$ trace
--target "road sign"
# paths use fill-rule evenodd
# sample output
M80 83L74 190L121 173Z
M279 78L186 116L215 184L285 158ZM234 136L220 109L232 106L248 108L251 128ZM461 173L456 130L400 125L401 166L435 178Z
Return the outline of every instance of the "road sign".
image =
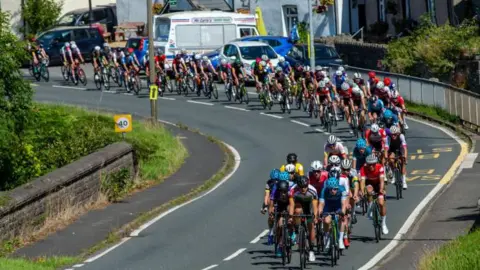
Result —
M173 6L177 5L177 0L169 0L169 4Z
M131 132L132 130L132 120L131 115L127 114L123 114L119 115L114 115L115 127L115 132L122 133Z
M158 98L158 86L155 84L151 84L150 87L150 100L157 100Z

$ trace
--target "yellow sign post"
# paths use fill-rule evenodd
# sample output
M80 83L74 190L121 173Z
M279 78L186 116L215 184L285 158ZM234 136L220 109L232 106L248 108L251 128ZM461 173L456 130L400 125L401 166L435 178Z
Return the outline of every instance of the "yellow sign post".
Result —
M132 130L132 119L130 114L123 114L119 115L114 115L115 128L115 132L120 133L122 133L122 137L126 136L125 135L125 133L133 131Z
M155 84L151 84L150 87L150 100L157 100L158 98L158 86Z

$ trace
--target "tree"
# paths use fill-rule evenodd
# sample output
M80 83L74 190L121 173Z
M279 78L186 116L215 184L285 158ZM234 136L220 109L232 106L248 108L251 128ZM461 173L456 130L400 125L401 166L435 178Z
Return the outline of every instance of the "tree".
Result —
M46 30L53 26L58 18L61 12L63 4L63 1L51 0L25 0L22 10L22 17L24 18L26 26L25 25L24 33L28 36L34 35Z

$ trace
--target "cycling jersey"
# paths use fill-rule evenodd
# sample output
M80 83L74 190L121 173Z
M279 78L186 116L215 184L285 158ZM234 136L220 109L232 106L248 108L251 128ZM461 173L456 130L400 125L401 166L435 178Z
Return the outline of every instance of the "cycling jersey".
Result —
M404 106L405 103L403 97L399 96L398 95L397 99L391 98L391 103L395 106L400 107Z
M347 174L343 173L341 173L339 178L340 182L340 185L343 185L347 191L352 190L353 190L355 186L355 182L358 182L358 177L356 173L355 174L350 171Z
M287 211L289 203L289 192L283 193L276 189L271 193L270 200L273 201L276 205L276 211L279 212Z
M366 163L366 157L372 154L372 150L371 146L367 146L363 154L360 153L359 149L355 147L353 151L352 159L357 161L356 164L356 170L359 171L362 166Z
M346 200L347 198L348 193L344 186L340 185L338 189L336 193L337 194L332 194L330 190L326 187L323 188L321 192L319 202L324 203L324 207L323 212L326 213L333 212L337 212L342 209L342 201Z
M375 164L375 167L373 171L371 171L368 167L368 165L363 166L360 170L360 175L362 179L366 179L367 180L372 181L377 184L380 183L380 178L384 176L384 167L380 164Z
M332 82L336 87L337 89L341 89L342 82L343 83L344 83L346 79L345 76L334 76Z
M227 65L220 65L219 67L219 71L222 72L230 73L232 71L232 67L230 63L225 64Z
M269 191L270 192L276 184L279 181L277 180L270 179L268 180L267 180L266 184L265 191Z
M304 174L304 169L302 164L297 162L295 165L295 173L301 176L305 175ZM287 165L282 165L280 169L281 172L284 172L285 170L285 166Z
M389 128L394 125L398 125L399 121L399 119L397 115L395 114L397 113L393 113L393 114L392 118L386 119L388 118L383 118L383 122L384 122L387 128Z
M373 146L376 150L379 150L383 148L384 147L388 147L387 144L387 135L384 129L379 129L379 132L375 134L369 129L366 132L365 139L366 137L367 142Z
M374 105L370 100L368 103L368 112L375 112L377 113L382 112L385 107L383 101L379 99L378 99Z
M338 142L337 141L333 147L332 147L327 143L325 143L324 148L324 152L327 157L334 155L342 156L347 154L347 149L342 143Z
M275 78L277 82L283 85L285 85L286 81L286 77L287 78L285 74L283 72L281 73L275 73Z
M201 60L200 65L204 72L206 72L210 71L211 63L211 61L209 60Z
M389 138L388 143L389 148L389 152L401 152L402 149L407 146L406 140L404 134L399 134L399 136L398 136L394 139L391 137Z
M342 89L340 87L338 92L340 96L344 99L348 99L351 98L352 94L352 88L346 89L348 90L344 90Z
M324 88L320 88L318 92L319 95L322 96L328 96L330 93L330 89L327 87L322 87Z
M380 99L383 101L388 101L390 98L390 94L391 94L389 90L385 90L384 88L380 89L377 88L376 92L375 93L379 98Z
M328 172L326 171L321 171L320 177L321 178L317 179L314 172L310 170L309 175L309 184L316 188L317 194L320 194L324 186L325 181L328 179Z
M242 63L238 63L236 62L231 65L234 70L235 68L235 73L236 75L240 74L244 74L243 73L242 69L244 68L244 64Z
M364 80L360 78L361 79L354 79L354 82L360 87L365 86L365 82Z
M296 185L294 185L291 189L289 194L289 198L293 199L295 203L301 204L302 207L305 215L309 215L311 212L311 203L318 200L318 195L315 188L311 185L308 185L307 191L304 193L302 193L302 189Z
M291 67L289 63L285 61L286 62L281 63L279 62L277 66L282 68L283 72L283 73L288 75L290 73L290 69Z
M348 175L345 175L341 173L341 170L339 173L339 185L343 187L347 192L347 194L350 189L350 179Z

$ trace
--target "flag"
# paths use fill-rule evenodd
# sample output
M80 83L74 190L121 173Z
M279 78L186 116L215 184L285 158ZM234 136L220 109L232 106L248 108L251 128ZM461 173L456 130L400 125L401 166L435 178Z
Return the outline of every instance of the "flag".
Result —
M290 39L294 42L298 41L300 39L297 27L297 26L296 22L291 29L290 34Z

